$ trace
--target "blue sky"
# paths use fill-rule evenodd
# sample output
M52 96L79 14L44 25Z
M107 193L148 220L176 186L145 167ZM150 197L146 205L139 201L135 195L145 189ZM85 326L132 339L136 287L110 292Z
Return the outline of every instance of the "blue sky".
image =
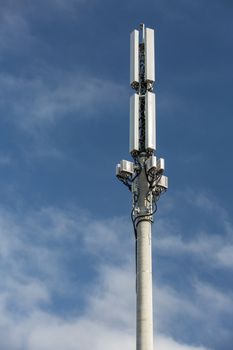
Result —
M232 350L233 338L233 215L231 181L233 177L232 157L233 63L233 5L231 0L156 0L152 1L76 0L46 0L30 1L2 0L0 6L0 272L0 350L102 350L135 349L135 293L134 238L130 218L131 195L115 178L115 164L122 159L130 159L128 152L129 86L129 33L143 21L149 27L156 29L157 107L157 121L158 155L166 159L166 171L169 178L169 191L161 198L153 229L154 315L155 323L155 350Z

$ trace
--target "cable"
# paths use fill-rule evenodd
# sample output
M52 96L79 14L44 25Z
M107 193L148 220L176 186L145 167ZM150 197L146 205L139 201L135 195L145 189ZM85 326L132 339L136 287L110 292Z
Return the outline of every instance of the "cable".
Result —
M133 217L133 213L135 208L133 207L131 211L131 218L133 225L134 231L135 239L137 239L137 232L134 219Z
M137 171L135 176L131 179L131 183L135 181L135 180L140 174L142 170L142 167L140 163L138 164L139 166L139 171Z

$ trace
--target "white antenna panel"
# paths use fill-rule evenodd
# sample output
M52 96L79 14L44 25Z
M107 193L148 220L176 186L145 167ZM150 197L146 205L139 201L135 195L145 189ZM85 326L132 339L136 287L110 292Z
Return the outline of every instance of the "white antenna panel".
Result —
M155 80L155 71L154 44L154 30L149 28L146 28L145 35L145 80L150 82L154 82Z
M130 97L130 141L129 150L131 154L135 152L139 151L139 95L137 94L135 94Z
M156 121L155 98L155 94L147 91L146 95L145 96L145 146L146 150L152 151L156 150Z
M139 31L137 30L135 30L131 33L130 38L130 83L132 87L137 86L139 83Z
M158 183L158 187L159 186L165 189L168 189L168 177L163 175L162 175Z

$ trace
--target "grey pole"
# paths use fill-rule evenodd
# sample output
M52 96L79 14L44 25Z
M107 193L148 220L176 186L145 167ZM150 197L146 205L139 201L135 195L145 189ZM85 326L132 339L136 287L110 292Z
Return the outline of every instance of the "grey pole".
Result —
M152 290L152 251L151 220L148 216L147 207L148 182L144 171L142 171L138 177L139 189L140 193L139 198L139 207L141 215L145 212L145 217L140 217L140 220L137 225L136 248L136 262L137 266L136 271L136 295L137 301L136 305L137 313L137 329L136 350L153 350L153 313Z

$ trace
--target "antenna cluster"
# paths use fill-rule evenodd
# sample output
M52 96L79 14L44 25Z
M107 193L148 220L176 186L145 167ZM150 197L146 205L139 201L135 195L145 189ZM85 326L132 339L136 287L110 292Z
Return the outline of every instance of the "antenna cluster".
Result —
M154 30L146 27L142 23L139 30L132 30L130 37L130 86L136 91L130 98L130 124L129 147L129 152L133 158L133 162L122 160L116 167L116 177L127 186L133 195L133 220L137 220L138 215L142 215L137 207L137 199L139 196L138 176L143 171L146 177L148 185L148 194L145 213L148 219L148 213L151 221L152 219L153 208L162 193L168 189L168 178L163 175L165 168L165 162L163 158L157 159L154 153L156 150L156 96L153 91L155 80Z

